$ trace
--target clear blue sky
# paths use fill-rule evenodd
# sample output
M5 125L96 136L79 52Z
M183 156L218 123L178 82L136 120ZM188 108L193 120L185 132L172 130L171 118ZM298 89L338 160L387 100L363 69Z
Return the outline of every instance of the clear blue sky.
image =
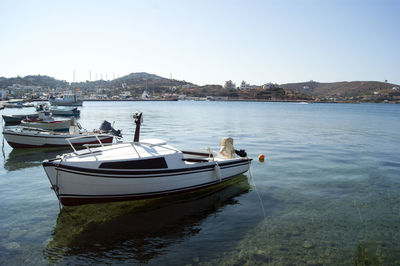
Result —
M72 82L74 69L76 81L88 80L91 70L91 80L117 77L134 72L147 72L163 76L189 81L199 84L221 84L230 79L237 83L244 80L252 84L262 84L268 82L284 83L312 80L323 82L365 80L389 81L400 85L400 0L292 0L239 1L233 0L192 0L100 1L96 0L40 1L0 0L0 76L9 77L41 74Z

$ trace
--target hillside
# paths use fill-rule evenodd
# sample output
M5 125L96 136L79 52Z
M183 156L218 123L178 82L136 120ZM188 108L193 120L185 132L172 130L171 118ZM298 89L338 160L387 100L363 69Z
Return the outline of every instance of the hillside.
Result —
M393 87L400 86L398 85L389 83L373 81L362 81L342 82L322 83L311 81L310 82L292 83L285 84L281 84L280 87L293 91L297 93L301 93L310 95L314 97L358 97L368 95L373 95L374 92L381 93L389 93Z
M166 80L166 78L161 77L154 74L152 74L144 72L137 72L135 73L131 73L127 75L120 78L115 79L114 81L120 81L136 79L140 79L155 80Z
M188 82L164 78L156 75L143 72L139 72L137 73L132 73L123 77L108 81L104 80L68 83L68 82L62 80L58 80L51 77L40 75L31 75L23 77L19 77L8 78L0 77L0 88L6 88L14 84L18 84L24 86L39 86L45 88L54 88L59 87L63 88L68 87L85 89L86 88L93 88L97 87L108 88L118 87L137 88L145 88L154 89L175 86L189 84L193 84Z
M189 82L166 78L144 72L140 72L136 73L132 73L127 75L120 78L109 81L106 87L112 87L137 88L146 88L150 90L159 90L181 85L193 84Z
M8 86L12 86L13 84L17 84L25 86L39 86L44 88L47 87L51 88L60 87L64 88L68 86L70 84L67 82L62 80L58 80L48 76L38 75L28 75L30 76L20 77L7 78L1 77L0 80L0 88L7 88Z

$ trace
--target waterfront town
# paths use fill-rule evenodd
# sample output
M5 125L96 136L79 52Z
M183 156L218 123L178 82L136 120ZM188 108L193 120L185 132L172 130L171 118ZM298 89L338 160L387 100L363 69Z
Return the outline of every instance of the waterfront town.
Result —
M169 79L152 74L141 72L133 73L123 77L111 80L101 80L69 83L65 81L57 80L51 77L41 75L12 78L0 78L0 99L4 101L20 99L26 102L33 101L45 101L51 98L61 97L65 94L73 94L86 101L106 101L111 100L115 101L130 100L209 100L226 101L230 100L255 101L290 101L323 102L346 102L350 103L369 102L400 103L400 89L398 85L387 82L365 81L322 83L311 81L299 83L278 84L270 82L257 85L253 85L243 80L239 85L230 80L224 82L224 85L205 85L201 86L182 80Z

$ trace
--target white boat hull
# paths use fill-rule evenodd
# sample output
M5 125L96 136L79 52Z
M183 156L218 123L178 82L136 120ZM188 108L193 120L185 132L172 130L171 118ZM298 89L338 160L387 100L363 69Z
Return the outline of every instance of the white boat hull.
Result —
M81 146L85 144L93 144L98 143L97 138L103 143L112 143L113 137L107 134L98 134L96 139L96 137L94 134L74 134L62 133L56 134L53 132L18 132L11 130L3 130L4 137L11 147L16 148L25 148L48 147L63 147L70 146L67 140L69 138L81 136L85 136L84 138L75 140L70 140L73 145L77 146Z
M76 109L66 110L54 109L52 109L49 111L53 114L51 115L58 116L78 116L80 115L80 111Z
M249 170L250 160L248 159L237 158L220 162L218 166L215 162L208 162L196 164L191 167L161 170L153 169L149 170L141 169L134 170L108 169L90 169L73 167L64 165L59 160L50 160L42 163L49 179L59 199L63 205L78 205L82 204L124 200L145 198L163 196L171 194L189 191L218 184Z

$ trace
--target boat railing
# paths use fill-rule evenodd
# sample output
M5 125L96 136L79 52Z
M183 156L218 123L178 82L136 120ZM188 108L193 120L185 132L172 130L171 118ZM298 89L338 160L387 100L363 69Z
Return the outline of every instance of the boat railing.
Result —
M112 145L114 143L101 143L103 142L99 139L98 134L94 134L92 135L86 135L69 138L66 139L69 144L73 150L76 155L77 153L77 151L73 145L72 140L82 139L92 137L94 136L96 139L98 143L92 144L84 144L83 146L88 149L91 154L92 152L93 151L89 148L96 146L97 148L99 145L103 147L108 145ZM105 136L114 137L118 139L119 137L109 134L102 134L102 136Z
M66 139L76 155L85 155L92 154L93 156L94 151L90 148L102 146L101 147L116 145L114 144L116 143L102 143L100 139L98 138L97 134L94 135L96 138L98 143L87 144L81 145L84 147L89 151L89 153L85 153L83 154L78 152L71 142L71 140L81 139L83 138L93 136L91 135L87 136L80 136ZM135 145L142 145L150 147L161 146L166 149L172 150L173 151L178 152L180 151L172 147L165 145L168 143L165 141L157 143L143 142L127 142L124 144L130 144L134 150L137 154L139 158L141 157L140 152L136 149ZM122 138L117 136L112 135L108 135L108 136L116 138L119 143Z

